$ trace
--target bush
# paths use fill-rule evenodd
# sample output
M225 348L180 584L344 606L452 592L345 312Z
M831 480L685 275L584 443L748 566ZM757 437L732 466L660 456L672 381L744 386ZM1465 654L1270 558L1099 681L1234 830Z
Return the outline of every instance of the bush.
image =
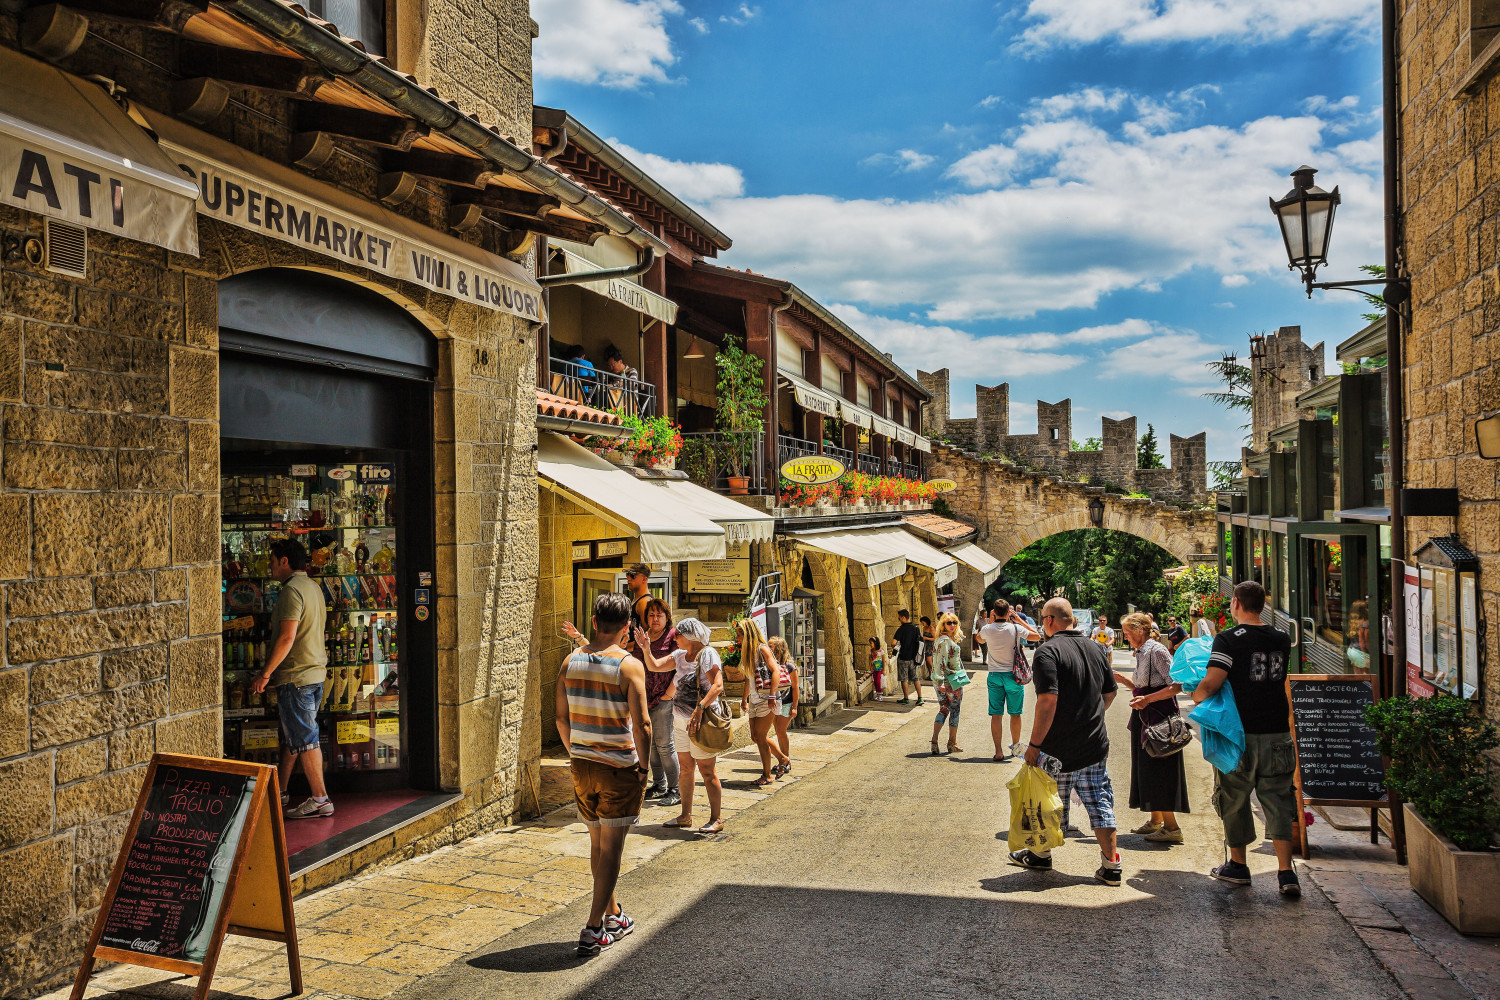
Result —
M1415 808L1428 823L1464 850L1487 850L1500 826L1500 803L1495 798L1488 752L1500 746L1500 729L1476 714L1465 700L1441 693L1429 699L1389 698L1366 709L1366 719L1378 735L1380 751L1390 759L1386 781L1389 788Z

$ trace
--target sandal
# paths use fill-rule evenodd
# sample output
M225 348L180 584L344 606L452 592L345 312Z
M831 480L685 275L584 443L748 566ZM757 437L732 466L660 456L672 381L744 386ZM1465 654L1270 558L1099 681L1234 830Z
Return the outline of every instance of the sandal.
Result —
M779 779L785 776L789 769L789 764L778 764L773 767L771 772L773 779Z
M774 777L770 777L763 775L752 781L753 787L761 788L771 784L774 782Z
M667 828L682 829L686 829L692 827L692 817L690 815L685 817L680 816L664 822L662 825Z
M958 746L956 743L949 743L946 750L950 753L959 753L964 752L962 747Z
M709 835L716 834L722 831L723 827L723 818L711 821L696 831L701 835Z

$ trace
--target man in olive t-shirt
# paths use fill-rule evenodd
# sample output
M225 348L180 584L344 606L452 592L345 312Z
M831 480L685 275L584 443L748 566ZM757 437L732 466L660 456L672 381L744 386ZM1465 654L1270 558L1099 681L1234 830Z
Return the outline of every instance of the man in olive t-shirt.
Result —
M326 818L335 814L323 780L323 762L316 716L323 697L327 658L324 642L326 607L321 587L306 575L307 553L298 541L289 539L273 542L270 572L282 585L272 616L274 644L263 671L253 681L254 690L261 692L270 684L277 688L281 740L279 778L283 806L287 819ZM300 759L312 796L292 809L288 789L293 769Z

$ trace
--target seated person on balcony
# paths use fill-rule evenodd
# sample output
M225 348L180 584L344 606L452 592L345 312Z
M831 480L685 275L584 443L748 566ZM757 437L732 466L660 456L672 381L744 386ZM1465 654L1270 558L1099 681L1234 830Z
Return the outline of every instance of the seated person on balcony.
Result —
M586 358L584 348L580 345L567 345L563 352L563 359L573 366L568 376L578 379L585 402L592 397L597 387L597 371L591 362Z
M611 373L624 379L639 381L640 377L637 369L628 365L620 351L612 344L606 344L605 365Z

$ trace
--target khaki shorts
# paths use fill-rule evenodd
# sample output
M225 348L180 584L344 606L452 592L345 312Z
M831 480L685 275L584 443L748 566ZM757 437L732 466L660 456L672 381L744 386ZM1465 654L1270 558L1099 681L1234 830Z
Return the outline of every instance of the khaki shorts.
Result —
M754 719L762 718L770 716L774 713L775 706L768 700L761 700L760 702L748 702L748 717Z
M1265 837L1274 840L1291 840L1294 832L1296 806L1293 778L1296 762L1295 750L1290 733L1273 734L1246 734L1246 748L1236 769L1226 774L1215 770L1215 787L1212 800L1216 811L1223 821L1226 843L1233 848L1246 847L1256 842L1254 819L1250 799L1251 791L1255 792L1265 816Z
M620 768L583 758L573 757L571 763L578 815L588 827L621 827L634 825L638 822L644 798L645 786L636 770L630 766Z
M673 725L674 743L679 754L688 751L694 760L716 760L718 754L704 750L691 741L687 729L687 721L674 712Z

